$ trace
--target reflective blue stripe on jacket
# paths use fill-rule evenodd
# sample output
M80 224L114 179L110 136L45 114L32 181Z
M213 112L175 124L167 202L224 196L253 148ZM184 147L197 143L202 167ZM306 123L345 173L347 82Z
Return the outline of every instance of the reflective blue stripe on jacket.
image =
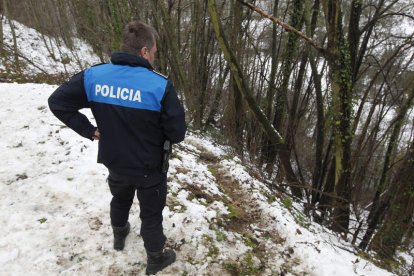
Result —
M107 64L99 66L92 67L84 71L84 83L87 97L89 102L97 102L104 103L126 107L156 111L161 112L161 101L166 91L167 81L165 78L144 67L135 67L112 64Z

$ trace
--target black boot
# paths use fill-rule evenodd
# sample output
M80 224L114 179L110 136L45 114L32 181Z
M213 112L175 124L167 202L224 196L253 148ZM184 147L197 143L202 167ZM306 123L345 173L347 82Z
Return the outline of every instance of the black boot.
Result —
M117 250L123 250L125 245L125 240L130 231L130 225L128 221L127 224L123 227L118 227L112 226L114 235L114 249Z
M147 264L146 275L150 275L155 274L174 262L175 262L176 258L176 255L174 251L170 249L165 250L157 252L152 252L146 251L147 253Z

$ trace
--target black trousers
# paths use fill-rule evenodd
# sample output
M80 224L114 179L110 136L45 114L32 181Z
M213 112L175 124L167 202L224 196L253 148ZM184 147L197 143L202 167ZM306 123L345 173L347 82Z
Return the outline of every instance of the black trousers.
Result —
M108 182L110 190L113 196L110 206L110 212L111 224L116 227L122 227L126 225L128 221L129 213L136 192L140 207L141 228L140 233L143 239L145 249L152 252L160 251L164 246L166 238L163 232L163 228L162 221L163 221L162 212L165 206L167 192L166 179L166 175L159 172L137 176L127 178L118 174L111 170L109 170Z

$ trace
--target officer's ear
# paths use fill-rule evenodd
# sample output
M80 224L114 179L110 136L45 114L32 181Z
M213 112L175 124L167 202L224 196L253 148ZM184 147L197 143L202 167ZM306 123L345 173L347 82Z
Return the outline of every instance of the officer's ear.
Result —
M143 47L139 52L139 56L144 57L145 59L147 52L148 54L148 48L147 47Z

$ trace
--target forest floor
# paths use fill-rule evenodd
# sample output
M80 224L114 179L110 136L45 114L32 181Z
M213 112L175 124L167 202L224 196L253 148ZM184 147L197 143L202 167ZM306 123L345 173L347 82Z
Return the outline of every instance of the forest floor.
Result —
M0 84L0 150L2 154L0 161L0 221L3 233L0 238L0 275L56 275L141 275L145 270L145 254L140 234L139 208L136 198L130 216L132 229L123 252L112 250L112 232L109 219L109 204L111 197L106 183L107 171L102 165L96 163L97 143L84 139L63 125L52 115L47 106L47 99L56 87L44 84L11 84ZM196 133L189 132L185 140L174 147L168 177L169 193L164 214L164 224L169 246L177 250L177 261L159 275L328 275L391 275L356 253L351 245L327 229L308 220L301 212L300 206L289 199L271 191L231 154L231 149L218 145L209 138ZM93 121L91 113L86 110L85 115Z

